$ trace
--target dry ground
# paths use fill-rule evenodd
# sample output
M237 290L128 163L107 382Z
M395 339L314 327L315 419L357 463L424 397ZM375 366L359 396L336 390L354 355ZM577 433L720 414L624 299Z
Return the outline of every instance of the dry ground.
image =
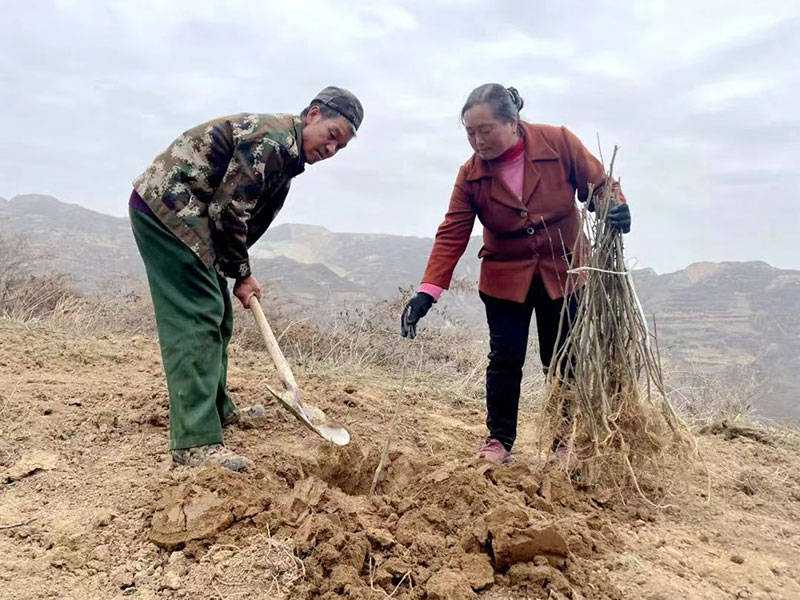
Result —
M399 377L370 371L348 373L298 367L295 373L307 399L350 426L354 442L342 452L323 445L276 407L254 428L227 431L227 444L251 458L255 468L241 475L173 467L168 457L166 392L155 342L147 337L87 336L78 338L49 328L0 321L0 598L387 598L499 598L800 599L800 451L793 435L773 435L766 441L712 434L699 437L699 448L711 475L710 485L700 465L673 465L663 481L682 479L664 498L670 507L657 510L634 498L627 502L598 490L576 488L538 457L526 410L515 466L491 469L470 459L483 433L481 404L454 402L432 382L410 379L401 395ZM262 354L233 347L230 377L232 394L238 402L268 401L258 384L272 375ZM399 432L387 476L375 498L366 495L394 407L403 402Z

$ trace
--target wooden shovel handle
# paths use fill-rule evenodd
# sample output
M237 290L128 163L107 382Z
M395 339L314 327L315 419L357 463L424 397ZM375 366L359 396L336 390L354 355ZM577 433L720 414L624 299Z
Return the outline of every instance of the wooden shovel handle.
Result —
M259 301L255 296L251 296L249 300L249 306L264 340L282 383L285 389L289 392L296 398L298 389L297 385L290 368L280 348L272 330L264 314Z

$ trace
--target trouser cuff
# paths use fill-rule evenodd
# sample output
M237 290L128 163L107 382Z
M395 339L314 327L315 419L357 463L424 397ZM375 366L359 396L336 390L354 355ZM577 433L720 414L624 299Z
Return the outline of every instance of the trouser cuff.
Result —
M206 432L197 434L182 436L178 438L170 440L170 450L176 450L190 448L207 445L218 444L223 444L223 438L221 432Z

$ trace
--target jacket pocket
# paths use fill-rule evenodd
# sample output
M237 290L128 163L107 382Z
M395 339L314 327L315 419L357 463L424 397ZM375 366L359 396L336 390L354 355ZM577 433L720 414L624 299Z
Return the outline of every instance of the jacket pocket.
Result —
M523 258L525 259L501 260L484 259L481 263L480 277L481 289L493 296L510 298L514 296L520 296L523 300L529 287L532 271L535 267L538 259L534 258Z
M490 251L484 246L482 246L479 251L477 255L478 259L483 259L488 257L490 258L496 253L494 253Z

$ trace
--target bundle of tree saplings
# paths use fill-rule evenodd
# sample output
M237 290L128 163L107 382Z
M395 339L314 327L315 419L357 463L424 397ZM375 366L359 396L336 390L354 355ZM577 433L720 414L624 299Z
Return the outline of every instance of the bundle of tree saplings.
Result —
M591 201L582 208L582 233L573 247L568 289L577 288L577 303L564 302L561 327L570 326L565 341L555 354L549 370L547 392L541 416L540 439L551 444L555 461L592 483L612 483L618 488L634 488L649 501L661 502L664 493L662 473L665 459L689 455L694 446L691 435L669 401L665 392L654 324L651 333L625 262L622 235L607 223L608 211L620 203L619 185L613 178L615 147L606 184L596 192L590 188Z

